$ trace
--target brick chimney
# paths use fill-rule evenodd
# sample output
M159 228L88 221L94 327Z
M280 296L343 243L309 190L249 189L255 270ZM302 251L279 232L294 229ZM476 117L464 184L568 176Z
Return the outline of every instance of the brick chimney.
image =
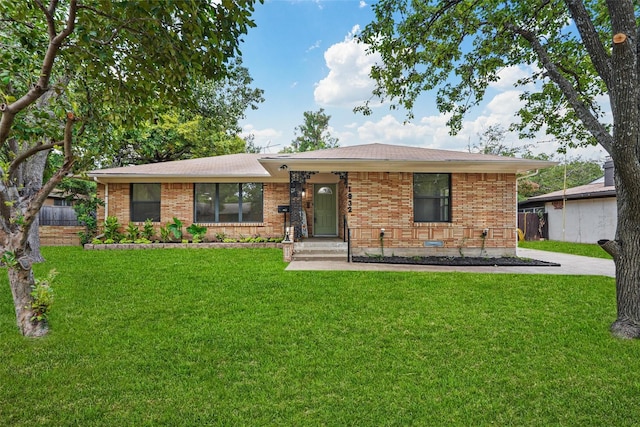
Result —
M615 185L614 178L614 165L612 160L609 156L605 161L604 166L604 186L613 186Z

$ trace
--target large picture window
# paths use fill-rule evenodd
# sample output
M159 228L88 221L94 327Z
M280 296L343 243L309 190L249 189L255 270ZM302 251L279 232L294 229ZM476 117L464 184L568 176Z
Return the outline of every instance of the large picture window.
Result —
M135 184L131 184L131 201L130 205L131 221L136 222L143 222L149 219L155 222L160 222L160 216L161 184L157 183L137 183Z
M263 222L263 186L259 183L195 183L195 210L194 223L238 223Z
M430 174L414 173L414 179L413 183L414 193L414 222L449 222L451 219L451 203L450 174Z

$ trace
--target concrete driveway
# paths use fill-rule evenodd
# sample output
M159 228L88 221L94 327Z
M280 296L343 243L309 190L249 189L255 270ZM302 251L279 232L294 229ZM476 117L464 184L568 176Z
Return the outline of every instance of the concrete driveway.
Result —
M449 272L453 271L462 272L540 274L581 275L589 275L615 277L615 268L612 260L572 255L522 248L518 248L516 253L519 257L559 263L560 267L535 267L531 266L521 267L484 267L432 266L362 263L349 263L345 261L294 261L285 269L289 271L302 270L312 271L317 270L376 271L410 271L433 272Z

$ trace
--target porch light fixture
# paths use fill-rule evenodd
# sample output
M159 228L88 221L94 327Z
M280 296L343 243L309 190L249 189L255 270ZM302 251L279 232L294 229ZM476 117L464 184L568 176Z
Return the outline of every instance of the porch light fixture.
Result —
M302 198L305 198L306 194L306 190L303 189L302 192Z
M324 186L318 190L318 194L327 195L333 194L332 188Z

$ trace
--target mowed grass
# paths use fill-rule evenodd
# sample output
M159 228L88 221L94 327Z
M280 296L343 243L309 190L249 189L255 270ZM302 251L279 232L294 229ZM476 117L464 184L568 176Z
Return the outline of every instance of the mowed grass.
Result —
M59 271L51 334L44 339L28 340L17 334L9 289L3 274L0 298L0 425L15 426L81 426L323 425L404 426L411 425L537 425L624 426L637 425L640 408L640 342L613 339L607 329L615 317L615 284L613 278L502 274L346 272L285 272L281 251L268 249L103 251L83 251L79 248L44 248L47 263L36 266L40 275L55 267Z
M519 247L555 252L599 258L610 259L613 258L597 244L588 244L546 240L542 241L519 241Z

